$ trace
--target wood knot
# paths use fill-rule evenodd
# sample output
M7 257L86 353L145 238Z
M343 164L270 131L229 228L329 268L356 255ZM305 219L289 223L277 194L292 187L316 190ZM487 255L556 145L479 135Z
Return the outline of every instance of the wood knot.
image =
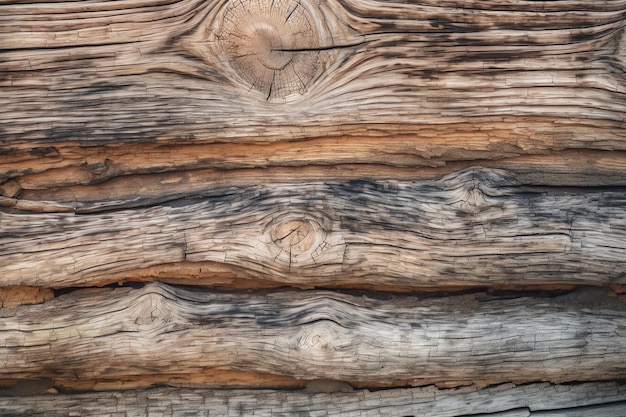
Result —
M326 357L333 354L337 347L336 344L341 344L342 336L339 331L340 327L336 323L331 320L320 320L302 327L298 335L295 350L302 352L306 352L312 357Z
M290 254L291 257L297 256L310 250L318 239L318 228L310 220L304 219L291 219L279 223L272 229L271 233L272 241L284 251Z
M335 256L334 251L342 247L339 237L335 236L330 231L332 227L325 218L313 218L307 214L290 213L284 216L278 217L267 224L263 232L268 238L266 242L269 256L276 262L285 266L289 270L295 267L302 268L317 264L326 260L330 262Z
M309 8L304 2L296 0L261 0L247 1L231 0L226 6L220 20L220 24L217 34L217 41L222 53L236 74L253 90L260 92L266 100L283 100L290 96L304 94L320 68L320 37L316 25L316 14L313 8Z

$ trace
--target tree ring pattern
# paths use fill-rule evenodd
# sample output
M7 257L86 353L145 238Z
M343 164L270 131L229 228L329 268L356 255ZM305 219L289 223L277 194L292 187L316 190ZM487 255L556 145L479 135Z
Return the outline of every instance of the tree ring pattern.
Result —
M303 2L295 0L254 0L250 1L232 0L226 4L221 20L218 38L219 46L233 69L249 88L258 92L267 100L281 100L293 95L303 95L320 68L320 37L315 24L315 17Z

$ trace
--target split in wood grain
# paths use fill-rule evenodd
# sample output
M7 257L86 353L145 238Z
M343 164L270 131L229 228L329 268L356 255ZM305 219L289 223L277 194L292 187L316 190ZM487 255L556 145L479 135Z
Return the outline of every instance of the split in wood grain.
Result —
M114 283L121 286L157 281L174 285L182 285L208 287L223 290L256 290L275 289L287 287L304 290L315 289L315 285L307 285L303 282L284 282L274 279L263 279L243 268L239 269L232 265L226 266L218 263L206 262L180 262L169 264L160 264L145 268L105 276L101 282L93 281L92 286L101 287ZM509 292L513 291L538 292L571 291L577 287L571 284L501 285L495 283L481 288L471 284L457 285L441 282L437 285L432 284L414 285L394 285L390 283L382 283L378 284L359 282L352 282L348 280L337 279L317 288L323 289L375 291L401 293L457 293L482 289L489 292ZM612 284L606 288L619 294L626 292L626 285Z
M405 388L411 385L411 380L401 380L385 383L366 381L341 381L321 379L299 379L282 375L263 374L248 372L240 372L224 369L206 369L199 372L144 375L114 377L116 378L55 380L35 379L0 379L0 397L19 395L39 395L48 393L52 390L64 393L80 393L98 391L130 390L147 389L161 387L208 389L261 389L284 390L315 390L320 393L322 389L331 390L339 385L343 390L366 389L388 389L401 387ZM445 388L445 383L440 385Z

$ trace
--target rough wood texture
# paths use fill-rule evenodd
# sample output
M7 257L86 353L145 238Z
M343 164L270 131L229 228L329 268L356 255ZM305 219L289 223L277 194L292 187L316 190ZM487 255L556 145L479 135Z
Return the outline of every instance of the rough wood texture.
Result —
M72 415L87 417L127 417L140 415L166 417L191 416L309 416L322 417L339 416L348 417L413 416L426 417L466 417L470 416L519 417L622 417L626 408L626 386L612 383L594 383L590 384L562 385L536 384L520 386L509 384L478 390L472 387L449 390L439 390L432 387L376 391L356 391L351 393L333 392L215 391L158 389L134 392L114 392L71 395L51 395L16 398L0 397L0 414L13 416L37 416L56 417Z
M52 287L97 285L152 276L164 277L154 265L183 264L196 269L196 283L219 284L227 277L256 278L304 287L321 286L385 285L410 287L439 286L558 284L624 284L626 280L626 203L624 190L581 188L564 193L559 189L519 186L507 172L475 169L428 181L358 181L274 184L270 186L226 187L188 197L185 193L153 198L100 202L75 207L63 206L72 213L0 213L2 284Z
M9 286L7 287L0 287L0 308L5 307L14 307L20 305L37 304L42 303L53 298L54 294L51 289L30 287Z
M0 4L0 151L1 179L57 168L77 169L95 180L115 174L174 169L321 165L362 163L399 166L439 166L450 161L491 160L529 155L555 155L575 149L626 152L625 60L626 36L623 27L626 5L624 0L594 1L424 1L419 3L339 0L317 1L267 1L182 0L166 4L148 0L133 5L96 1L85 5L72 2Z
M0 367L5 378L89 379L160 373L191 373L211 368L289 376L301 379L330 379L348 381L375 381L391 383L400 380L419 385L434 383L455 384L548 381L557 382L619 379L626 373L626 310L623 298L609 298L602 292L582 292L554 298L508 297L501 298L479 294L465 296L426 298L399 296L376 299L325 292L288 291L265 294L221 293L182 289L161 284L149 284L141 289L92 289L68 294L39 305L0 310L0 336L5 343L0 348Z
M306 388L309 381L282 375L236 371L210 368L191 372L161 373L121 376L113 376L109 378L77 379L71 375L71 379L47 378L27 379L21 378L17 379L13 378L0 379L0 396L37 395L49 393L130 390L146 389L158 387L220 389L255 389L294 390ZM354 384L354 388L387 388L395 386L402 386L401 381L393 384L374 384L368 381Z
M296 387L311 378L331 378L362 386L588 380L622 378L626 373L624 298L586 291L563 298L476 295L442 298L393 297L377 300L327 292L268 292L277 286L443 291L477 286L554 289L586 284L624 291L626 276L626 0L481 0L366 1L362 0L210 0L60 1L46 2L0 2L0 283L0 376L19 387L35 377L53 380L52 387L100 389L177 382L210 385L224 380L260 388L271 379L277 388ZM463 392L457 404L436 415L549 416L624 415L624 397L583 408L581 385L561 388L569 407L537 408L522 401L500 409L492 399L497 390ZM152 391L186 401L209 401L211 414L299 414L320 397L301 393L267 393L266 404L253 394ZM356 414L429 415L433 402L392 403L398 398L454 394L413 390L358 394L324 401ZM258 294L197 292L155 284L141 289L95 290L50 300L53 288L151 280L256 289ZM114 397L59 397L59 407L83 407L89 414L88 398L105 405ZM544 394L534 386L504 389L513 399ZM150 410L148 396L128 403L129 410ZM191 408L174 409L161 399L166 414L184 414ZM42 413L50 414L49 398L36 397ZM12 307L15 303L43 301L42 305Z
M105 169L94 169L88 165L62 169L53 169L38 173L17 177L0 185L0 192L7 204L17 204L24 208L29 200L34 211L38 209L38 202L55 201L61 203L79 204L105 200L128 200L140 195L145 197L156 198L179 193L201 193L207 190L227 186L246 186L282 182L344 181L357 178L376 180L419 180L440 178L476 165L476 161L446 164L445 166L416 169L411 167L397 167L372 164L344 164L328 166L311 165L296 167L277 167L261 169L192 169L198 165L190 161L185 171L165 172L165 168L152 169L161 164L185 160L184 154L191 151L186 147L177 147L174 155L168 155L167 162L162 160L163 155L149 154L150 158L140 159L137 155L143 155L147 149L137 149L126 155L123 163L104 165ZM522 185L589 187L626 186L626 153L616 152L570 151L555 155L531 156L494 162L480 161L481 166L507 170ZM296 147L292 156L295 163L300 158L307 159L300 147ZM252 150L248 158L264 158L260 150ZM153 169L152 173L128 175L135 172L144 172ZM112 150L107 150L109 157L115 157ZM309 159L307 163L314 164L319 161Z

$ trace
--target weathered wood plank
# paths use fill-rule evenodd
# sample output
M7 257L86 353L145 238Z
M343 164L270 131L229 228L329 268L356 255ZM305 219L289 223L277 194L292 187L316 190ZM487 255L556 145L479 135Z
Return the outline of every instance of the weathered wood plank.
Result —
M53 378L71 380L106 378L159 373L191 373L210 368L283 375L300 379L326 379L388 383L396 381L417 385L440 383L451 385L544 381L556 382L621 379L626 371L626 308L623 298L612 298L601 292L574 293L554 298L475 295L427 298L395 296L379 299L316 291L293 291L269 293L265 295L244 293L215 293L177 288L161 284L149 284L140 289L121 288L84 290L53 299L43 304L0 310L0 368L5 378Z
M232 159L221 169L199 169L207 165L220 166L219 157L210 146L197 146L163 147L158 151L145 145L129 154L123 154L128 148L102 150L102 163L78 159L73 167L55 168L40 159L35 168L45 171L16 177L0 185L0 194L8 198L36 201L53 201L69 203L82 203L106 200L127 200L139 196L155 198L178 193L199 193L218 187L252 185L280 182L343 181L356 178L378 180L398 179L403 180L435 179L476 165L476 161L448 163L444 166L430 166L417 169L402 156L387 159L384 165L372 163L364 164L353 164L348 160L338 165L329 163L336 162L332 147L307 154L307 150L298 146L280 153L290 152L293 167L245 168L241 166L273 165L272 149L265 147L248 149L249 153L240 157L240 166L234 165ZM626 186L626 152L565 151L558 154L504 158L497 161L480 161L482 168L503 169L511 173L521 185L538 185L576 187L589 187ZM196 155L211 152L212 162L199 161ZM375 163L377 155L373 153L368 158ZM145 153L150 155L146 158L137 158Z
M285 392L267 391L225 391L160 389L137 391L19 397L0 397L0 411L3 415L20 416L43 416L50 417L76 415L95 417L159 416L164 417L187 416L308 416L378 417L383 416L458 417L476 416L521 417L561 417L565 416L588 417L621 417L626 409L626 390L623 385L612 383L587 383L571 385L532 384L523 386L503 385L479 390L473 387L440 390L432 387L375 391L357 391L350 393L332 392L320 393L289 391Z
M626 282L626 208L624 190L584 188L567 190L520 186L507 172L473 169L435 180L413 181L367 181L292 183L212 189L202 194L174 194L164 197L105 202L66 208L77 213L0 213L0 263L2 284L53 287L98 285L145 276L145 268L182 263L199 270L195 276L209 286L214 279L232 278L261 279L305 287L318 286L390 285L414 288L445 285L622 284Z
M508 2L497 0L406 3L333 0L322 2L289 0L277 3L266 0L245 2L182 0L164 4L156 0L137 3L96 1L84 6L73 2L0 4L0 162L4 179L47 168L105 164L101 145L130 145L119 154L135 154L133 142L159 145L212 144L211 150L193 154L206 167L288 165L313 158L319 163L373 163L412 166L440 165L446 162L553 153L571 149L626 150L625 41L623 26L626 4L623 0L596 2L587 0ZM296 141L299 154L286 149L284 141ZM170 157L170 164L181 167L190 162ZM242 144L241 148L223 148L220 144Z

